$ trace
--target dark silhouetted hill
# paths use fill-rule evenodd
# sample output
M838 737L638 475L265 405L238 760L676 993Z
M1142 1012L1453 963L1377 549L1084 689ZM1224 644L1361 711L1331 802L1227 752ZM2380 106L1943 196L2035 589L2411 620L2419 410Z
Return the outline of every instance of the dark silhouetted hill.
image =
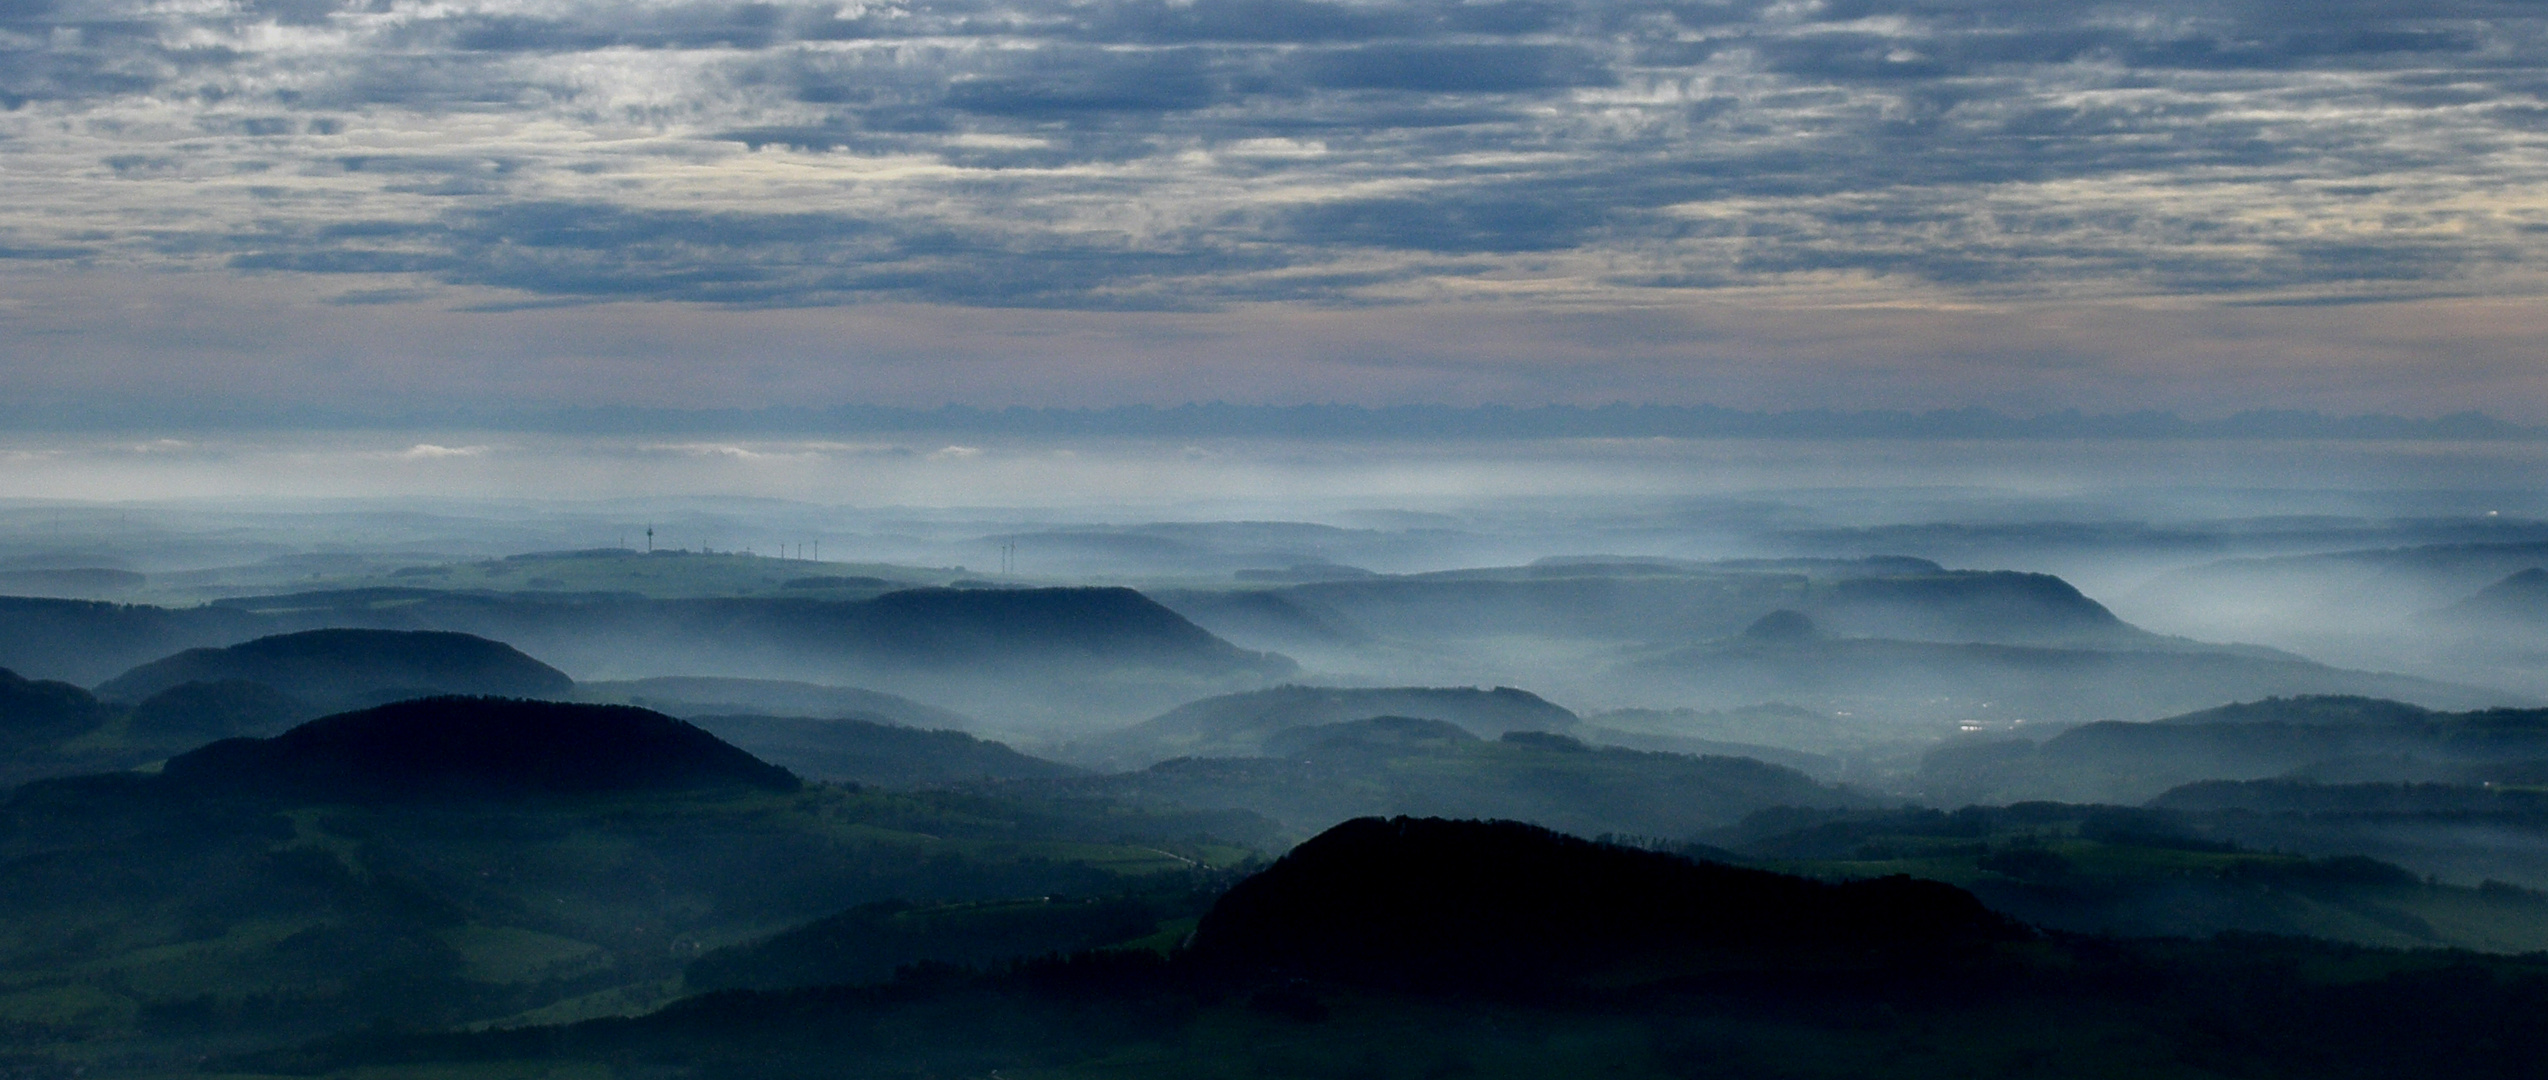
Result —
M1631 970L1650 978L1672 970L1867 964L1881 960L1929 962L2027 933L1954 886L1902 877L1835 884L1586 841L1517 822L1402 818L1349 820L1313 838L1223 896L1201 920L1190 950L1201 963L1384 986L1457 990L1541 988Z
M2188 725L2254 723L2277 723L2293 725L2351 727L2401 727L2426 724L2441 715L2434 710L2393 700L2355 695L2302 695L2233 703L2160 719L2158 723Z
M698 716L687 718L700 728L759 757L813 780L858 783L897 788L933 787L989 780L1044 779L1082 775L1080 769L1023 754L1002 743L980 739L960 731L917 729L871 715L822 718L754 715Z
M259 682L239 678L185 682L150 695L132 708L127 720L127 733L137 741L202 741L239 736L260 736L274 734L315 716L320 711L305 701Z
M0 752L16 753L54 743L95 729L109 718L111 712L85 689L58 681L26 679L9 670L0 669Z
M275 800L364 802L418 797L498 797L730 787L791 790L797 778L678 719L631 707L468 697L436 697L405 701L311 721L270 739L228 739L168 760L161 781L178 788Z
M1123 766L1139 766L1175 757L1251 757L1264 753L1269 739L1287 730L1388 715L1436 720L1458 725L1473 734L1492 739L1510 731L1565 731L1580 722L1574 713L1526 691L1513 688L1337 688L1294 685L1204 699L1187 704L1140 724L1072 746L1071 756Z
M325 629L270 636L223 648L193 649L138 667L100 685L99 695L111 700L138 700L184 683L233 679L260 682L297 698L329 708L368 704L390 696L453 694L525 697L556 697L571 693L574 683L566 675L501 642L455 632Z

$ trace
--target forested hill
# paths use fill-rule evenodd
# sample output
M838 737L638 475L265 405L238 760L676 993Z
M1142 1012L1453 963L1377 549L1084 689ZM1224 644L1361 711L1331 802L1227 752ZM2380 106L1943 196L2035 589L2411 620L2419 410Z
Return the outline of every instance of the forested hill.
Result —
M1938 957L2026 936L2026 932L1955 887L1904 877L1835 884L1595 843L1519 822L1401 818L1349 820L1298 846L1270 868L1232 888L1201 921L1191 948L1205 964L1273 968L1368 984L1444 989L1539 986L1594 977L1605 969L1774 965L1860 964L1872 958Z
M996 675L1100 666L1202 677L1279 678L1294 666L1281 656L1240 650L1129 588L915 589L855 600L784 597L651 599L631 594L506 593L371 589L225 600L199 609L165 609L74 601L0 598L0 665L33 677L91 684L186 648L227 646L265 635L324 628L453 631L498 640L583 677L621 677L665 672L840 679L844 673L881 670L931 670Z
M412 696L418 692L525 697L559 697L573 690L573 680L507 644L457 632L356 629L322 629L263 637L229 647L190 649L138 667L98 686L98 696L115 701L138 701L188 683L236 680L259 683L324 708L376 703L385 694Z
M761 761L686 722L635 707L438 696L312 720L274 738L223 740L168 760L157 783L196 792L329 802L365 802L414 797L499 797L732 787L792 791L799 781L785 770Z

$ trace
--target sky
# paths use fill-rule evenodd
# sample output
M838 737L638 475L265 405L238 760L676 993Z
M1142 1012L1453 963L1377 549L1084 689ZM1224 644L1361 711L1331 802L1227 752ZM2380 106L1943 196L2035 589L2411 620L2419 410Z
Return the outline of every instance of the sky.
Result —
M2331 0L2086 3L2009 0L1905 2L1122 0L675 0L0 0L0 381L18 401L163 412L211 400L342 411L587 404L687 407L1175 404L1180 402L1705 403L1740 408L2162 409L2203 416L2261 407L2431 415L2473 408L2519 422L2547 422L2548 16L2536 3Z

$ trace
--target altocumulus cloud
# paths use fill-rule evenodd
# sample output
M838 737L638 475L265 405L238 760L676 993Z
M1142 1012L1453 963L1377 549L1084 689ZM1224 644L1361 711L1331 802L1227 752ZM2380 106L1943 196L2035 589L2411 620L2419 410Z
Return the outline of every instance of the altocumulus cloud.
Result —
M1348 305L1477 294L1631 298L1654 291L1860 289L1983 299L2207 295L2255 304L2525 290L2547 243L2548 21L2534 4L2483 0L2046 3L2041 0L1524 0L1325 3L1317 0L832 0L825 2L494 0L0 0L1 260L342 276L355 299L426 297L481 304L640 299L793 307L883 299L1009 307L1180 309L1269 301Z

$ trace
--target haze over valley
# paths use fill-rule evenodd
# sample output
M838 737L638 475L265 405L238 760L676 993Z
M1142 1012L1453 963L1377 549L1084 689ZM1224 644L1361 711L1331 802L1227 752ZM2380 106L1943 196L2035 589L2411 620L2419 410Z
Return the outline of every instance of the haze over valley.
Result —
M379 0L0 0L0 1053L0 1080L1081 1080L1147 1078L2536 1080L2548 1064L2548 365L2548 14L2497 0Z

